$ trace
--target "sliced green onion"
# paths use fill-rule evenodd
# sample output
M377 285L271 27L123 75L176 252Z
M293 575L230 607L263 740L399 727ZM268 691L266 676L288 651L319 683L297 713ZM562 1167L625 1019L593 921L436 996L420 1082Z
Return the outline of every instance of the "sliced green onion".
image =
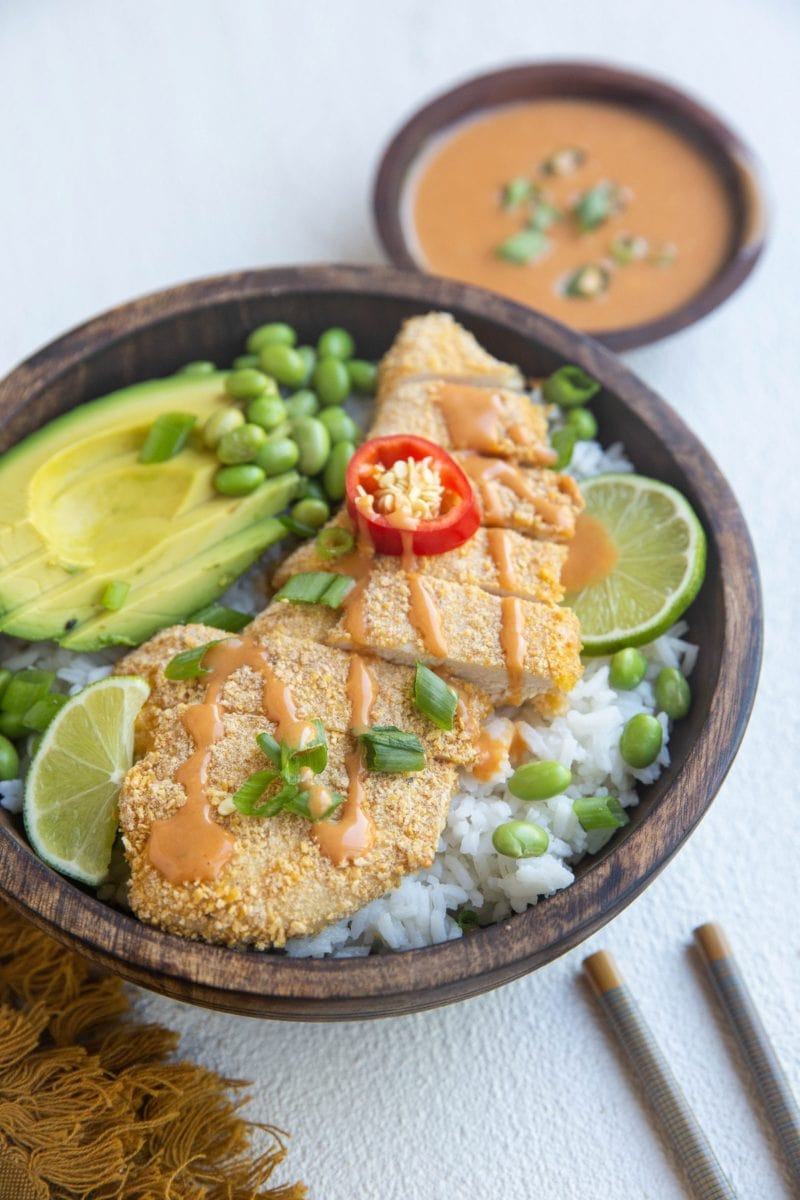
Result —
M0 709L7 713L15 714L21 717L31 709L34 704L48 693L55 680L55 672L30 668L18 671L8 683L0 701Z
M413 697L416 708L441 730L453 730L454 717L458 703L458 696L454 689L446 684L442 679L421 662L417 662L414 681Z
M300 538L307 539L313 537L317 534L318 530L314 527L303 522L298 521L288 515L282 515L278 519L283 526L291 533Z
M159 415L149 430L139 455L139 462L143 464L155 464L169 460L179 453L186 445L196 421L196 414L173 412Z
M531 180L525 177L517 177L507 182L502 190L501 203L502 207L507 210L512 210L524 202L530 200L536 195L538 190Z
M280 771L281 763L281 747L277 740L270 734L265 732L257 735L256 740L260 748L266 757L272 761L275 767Z
M198 610L187 619L187 623L194 623L205 624L232 633L237 633L253 620L252 614L245 613L216 603L212 603Z
M211 669L202 666L202 661L206 653L226 639L217 639L203 645L181 652L172 658L165 668L164 673L166 678L173 681L190 679L200 677L211 673Z
M69 697L63 694L50 692L37 700L23 716L23 722L28 730L39 733L44 732L55 715L67 702Z
M480 928L480 924L478 915L474 910L468 909L461 909L455 916L456 923L464 933L468 933L473 932Z
M610 795L604 796L582 797L573 801L573 811L582 827L586 831L598 829L611 829L623 827L629 823L629 818L625 810L616 798Z
M315 775L321 773L327 765L328 751L327 739L323 725L320 721L314 720L317 735L314 741L302 747L295 747L282 743L280 747L281 755L281 775L287 783L295 783L299 781L302 770L309 769Z
M584 192L579 199L575 208L575 212L581 232L588 232L596 228L607 220L621 208L621 197L619 188L614 183L602 182Z
M540 169L545 175L556 175L560 176L570 174L582 166L586 159L586 152L581 148L574 146L567 146L558 150L543 162Z
M499 244L496 249L496 255L503 260L519 265L526 265L539 259L545 252L549 245L549 241L541 230L534 228L529 228L512 235Z
M588 300L597 298L605 293L608 289L611 278L610 272L603 265L591 263L581 267L570 275L566 280L563 286L564 293L570 297Z
M293 575L282 588L274 595L273 599L289 602L311 604L323 604L333 608L338 608L355 583L354 579L350 576L325 572L307 572Z
M550 438L551 445L557 454L556 460L552 465L553 470L562 471L570 464L578 438L578 433L574 426L566 426L553 432Z
M621 265L626 265L646 257L648 250L648 243L644 237L625 234L618 234L612 241L610 245L610 253L615 262Z
M601 385L578 366L564 365L551 374L543 383L542 388L544 399L563 408L567 408L585 404L597 394Z
M331 804L319 815L312 815L310 811L310 798L307 789L300 789L296 797L284 803L283 810L303 817L312 822L329 819L345 801L345 797L339 793L331 792Z
M553 205L546 201L540 201L534 208L528 223L529 228L535 230L544 231L561 218L561 211Z
M355 536L349 529L337 526L333 526L321 530L316 536L316 553L319 558L325 560L335 560L351 552L355 546Z
M366 765L369 770L382 773L404 773L422 770L426 762L424 748L416 735L402 731L392 726L374 726L357 736L364 750Z
M130 584L124 581L111 581L106 586L101 597L101 606L108 611L119 611L123 606L130 590Z
M273 816L279 811L287 798L286 794L290 785L286 785L273 797L261 806L259 801L270 784L281 778L277 772L269 769L265 769L250 776L233 795L232 801L237 810L248 816L264 817ZM292 793L297 790L295 786L291 785Z

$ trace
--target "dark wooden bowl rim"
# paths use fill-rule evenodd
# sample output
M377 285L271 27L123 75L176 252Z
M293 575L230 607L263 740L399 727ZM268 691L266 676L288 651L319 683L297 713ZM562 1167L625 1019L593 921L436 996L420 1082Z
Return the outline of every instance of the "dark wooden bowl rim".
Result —
M200 945L158 931L112 909L50 869L33 854L5 812L0 808L0 895L53 936L132 981L174 997L234 1012L285 1019L335 1020L389 1015L424 1009L479 993L530 971L577 945L634 899L677 850L705 812L726 775L742 737L753 701L761 656L762 614L756 562L745 523L731 490L710 455L669 407L598 343L499 296L442 279L386 268L311 266L246 272L201 280L141 298L101 315L40 350L0 382L0 412L7 427L18 428L27 408L35 413L38 394L98 354L124 370L125 346L187 314L204 319L229 306L244 331L253 317L252 305L291 296L367 297L376 309L399 301L419 312L434 308L454 311L463 319L512 331L544 349L552 361L574 361L590 373L681 463L690 496L703 516L712 552L718 556L723 612L716 612L722 639L719 677L704 721L669 784L669 803L659 802L622 832L567 888L519 915L456 941L425 949L347 960L296 959Z
M684 304L653 320L623 328L593 333L594 339L617 351L648 344L693 324L721 304L748 278L763 250L767 232L766 204L753 154L732 129L696 99L658 79L602 63L579 61L547 61L518 64L473 77L442 93L414 113L392 138L379 165L373 188L373 214L380 240L391 263L404 269L423 270L407 239L403 218L403 199L409 172L427 141L461 119L479 111L527 99L560 98L594 99L622 104L664 122L708 153L711 163L723 177L734 218L734 230L730 252L717 274Z

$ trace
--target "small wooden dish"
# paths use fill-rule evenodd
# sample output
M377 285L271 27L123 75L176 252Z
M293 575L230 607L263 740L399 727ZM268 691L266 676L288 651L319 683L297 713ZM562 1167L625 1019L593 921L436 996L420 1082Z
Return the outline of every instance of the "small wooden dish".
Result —
M581 862L573 886L502 923L437 947L345 960L290 959L276 953L243 953L186 941L154 929L99 902L92 893L53 872L29 849L20 820L0 808L0 895L53 936L135 983L183 1000L238 1013L293 1020L338 1020L401 1014L476 995L537 968L587 938L637 896L682 844L712 801L735 755L752 706L760 662L762 623L757 567L747 529L733 494L712 459L676 414L613 356L595 342L496 295L437 278L385 268L315 266L246 272L202 280L139 299L102 315L39 351L0 382L0 451L52 417L113 388L170 372L198 356L226 364L240 351L245 332L265 321L289 320L307 342L329 325L342 325L354 333L360 354L377 358L386 350L405 317L434 309L451 311L493 354L520 365L528 375L543 375L564 362L577 363L603 383L595 406L604 443L622 439L639 471L675 485L690 498L709 536L707 581L688 615L692 638L702 647L691 714L676 727L671 744L672 763L655 785L647 788L629 823L599 855Z
M766 236L766 205L752 154L730 127L690 96L654 78L605 65L583 62L542 62L514 66L475 77L439 95L413 115L394 136L383 155L374 183L373 212L379 236L390 262L402 268L423 270L409 239L404 214L405 194L412 168L431 139L464 118L501 105L540 99L581 99L617 103L661 121L697 146L719 173L730 201L734 227L728 254L717 274L687 302L653 321L594 334L595 339L617 351L645 345L672 334L700 319L726 300L751 273L763 249Z

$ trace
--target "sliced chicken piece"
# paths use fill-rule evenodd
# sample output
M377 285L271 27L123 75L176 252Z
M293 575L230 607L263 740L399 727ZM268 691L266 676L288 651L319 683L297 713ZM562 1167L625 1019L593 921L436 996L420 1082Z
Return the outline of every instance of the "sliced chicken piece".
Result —
M501 459L459 451L455 456L473 484L481 508L482 522L485 526L509 528L533 537L566 542L574 536L576 519L585 504L575 479L549 470L524 468Z
M427 576L377 571L354 590L338 623L326 637L329 643L345 648L363 650L399 662L411 663L419 660L442 667L452 675L475 683L499 703L520 703L543 692L568 692L581 676L579 622L569 609L512 598L498 598L476 587L462 586Z
M568 551L564 544L535 540L510 530L480 528L473 537L456 549L439 555L417 557L416 562L420 574L457 583L479 586L494 594L509 594L543 602L559 603L565 593L559 578ZM272 584L277 591L292 575L303 572L323 571L359 575L364 563L354 553L335 560L319 559L315 541L300 546L281 563L274 574ZM400 558L377 556L374 560L375 568L387 573L403 570ZM340 513L328 526L352 528L352 524L345 513Z
M185 705L159 712L149 753L128 771L120 798L120 817L127 857L131 867L130 903L139 919L181 936L229 946L281 947L288 938L312 934L396 887L405 875L432 863L456 778L455 767L431 760L421 772L407 775L364 774L362 808L372 825L373 843L358 860L338 867L321 850L309 820L285 811L272 818L248 817L230 809L230 797L249 775L263 767L265 760L254 739L263 724L262 717L232 712L224 717L224 735L210 750L206 794L212 810L212 820L233 838L233 852L214 879L171 883L151 864L147 845L153 823L174 816L186 801L185 791L174 775L195 749L180 720ZM344 795L349 788L345 758L352 745L350 738L332 733L329 737L329 766L318 778L327 787Z
M405 321L393 343L379 365L378 375L379 395L403 381L415 378L438 378L522 390L524 381L518 368L495 358L482 348L472 334L459 325L449 313L431 312Z
M348 688L353 656L343 650L287 635L259 618L241 635L255 642L263 651L275 677L289 689L300 720L320 720L327 733L347 733L358 721L354 716ZM456 714L453 731L437 729L413 704L413 669L378 659L358 656L373 698L368 723L374 725L392 725L418 736L431 757L467 766L476 756L474 732L490 714L491 702L479 689L468 686L459 688L462 702ZM182 681L169 681L162 671L178 651L230 636L206 626L186 626L164 631L117 663L116 672L146 677L152 688L140 720L140 746L152 745L153 726L159 712L180 704L201 702L206 687L203 677ZM232 673L222 689L221 700L227 712L253 716L261 720L260 731L272 729L263 712L264 683L256 672L245 666ZM301 610L307 606L278 604L273 607Z
M449 451L464 450L511 459L535 466L551 466L557 457L549 444L546 410L542 404L532 403L527 394L494 387L479 387L437 379L407 382L381 392L370 437L411 432L440 445Z

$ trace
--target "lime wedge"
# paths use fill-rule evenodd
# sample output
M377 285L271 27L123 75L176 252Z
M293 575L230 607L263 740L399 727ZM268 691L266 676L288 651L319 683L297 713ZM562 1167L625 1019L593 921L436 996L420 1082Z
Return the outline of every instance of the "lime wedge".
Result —
M118 798L123 779L133 760L134 722L150 691L147 683L139 677L112 676L90 685L70 699L52 720L35 755L26 780L23 813L26 830L34 850L46 862L60 872L88 884L99 884L107 873L118 822Z
M677 490L661 482L633 474L603 474L580 484L586 503L563 575L567 593L564 600L579 617L585 655L608 655L626 646L646 644L666 631L689 606L703 582L706 562L706 538L700 522L686 499Z

